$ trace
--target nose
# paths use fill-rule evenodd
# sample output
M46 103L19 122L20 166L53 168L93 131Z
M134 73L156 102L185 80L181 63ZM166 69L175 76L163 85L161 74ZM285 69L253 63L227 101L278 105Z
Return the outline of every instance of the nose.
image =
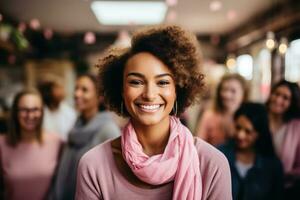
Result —
M237 130L236 134L237 138L241 140L245 138L246 134L244 130L242 129L238 130Z
M79 97L81 94L81 90L79 89L75 89L74 96L75 99Z
M149 101L153 101L154 100L156 96L158 91L156 86L153 84L150 83L145 86L147 87L144 87L144 89L142 97L147 100Z

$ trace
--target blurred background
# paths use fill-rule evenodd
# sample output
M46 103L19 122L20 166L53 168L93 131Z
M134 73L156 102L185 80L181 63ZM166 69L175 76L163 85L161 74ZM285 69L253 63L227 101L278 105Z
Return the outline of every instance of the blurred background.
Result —
M224 73L239 73L250 83L250 99L255 101L264 102L268 96L271 84L283 78L289 81L300 83L300 0L210 0L120 1L66 0L0 0L0 119L5 119L15 93L25 86L36 86L37 82L46 74L54 74L63 78L67 102L72 106L75 79L77 75L89 72L96 72L95 64L97 60L106 49L112 46L126 47L130 42L132 32L142 26L154 24L177 24L195 33L201 46L204 60L202 69L206 77L206 89L203 98L206 100L211 98L216 85ZM190 107L188 124L193 131L201 105ZM1 129L6 128L1 124Z

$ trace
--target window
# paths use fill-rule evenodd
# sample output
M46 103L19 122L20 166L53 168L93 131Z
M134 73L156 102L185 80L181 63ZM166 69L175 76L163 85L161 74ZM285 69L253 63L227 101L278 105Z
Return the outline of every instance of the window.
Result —
M245 78L245 79L250 80L252 79L253 75L253 61L252 56L248 55L249 54L245 54L237 57L236 65L237 67L237 72Z
M300 39L296 39L298 40L295 40L290 43L290 47L288 49L286 53L285 62L285 79L291 82L296 82L300 81Z

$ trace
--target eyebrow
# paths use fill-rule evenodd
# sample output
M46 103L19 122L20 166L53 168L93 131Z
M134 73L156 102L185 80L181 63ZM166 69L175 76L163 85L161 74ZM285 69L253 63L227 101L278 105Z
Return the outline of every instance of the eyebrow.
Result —
M146 77L142 74L137 72L131 72L127 74L127 78L129 76L136 76L141 78L145 78ZM157 78L158 78L166 76L170 76L172 78L174 77L169 73L162 73L164 74L159 74L154 77Z

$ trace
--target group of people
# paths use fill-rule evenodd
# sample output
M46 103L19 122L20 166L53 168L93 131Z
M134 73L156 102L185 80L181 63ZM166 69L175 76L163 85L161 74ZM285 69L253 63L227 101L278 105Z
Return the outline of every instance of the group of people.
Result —
M17 199L32 200L52 199L55 200L65 200L74 199L75 195L76 180L77 168L79 160L83 154L96 145L103 142L108 139L116 137L120 135L120 131L111 114L103 109L101 99L98 94L98 85L96 76L85 74L77 77L74 95L74 100L78 113L76 121L73 116L72 110L65 105L60 104L63 94L60 83L53 79L43 82L40 86L40 92L36 89L31 88L25 89L17 94L12 105L8 134L0 136L0 161L1 165L0 184L0 199L19 200ZM68 135L65 130L69 130Z
M196 131L196 135L218 148L222 151L229 161L231 171L233 199L294 199L299 196L300 182L300 97L300 90L298 85L284 80L277 82L271 89L270 95L265 105L257 103L250 103L247 98L248 94L247 82L240 75L234 74L228 74L223 77L217 87L215 101L211 107L203 112Z
M300 179L300 120L297 119L300 113L300 93L298 85L283 80L274 86L266 105L247 102L247 83L241 76L234 74L224 76L219 84L214 107L203 113L195 135L180 121L180 116L188 106L200 100L204 83L203 75L200 70L201 59L196 37L178 26L159 26L141 30L134 34L129 48L109 50L98 62L99 73L97 78L88 74L77 77L74 95L75 104L79 115L65 140L42 128L43 114L45 116L43 98L36 90L27 89L16 95L11 111L11 119L8 133L0 138L0 195L5 199L30 199L34 200L49 199L58 199L97 200L101 199L194 200L286 199L295 197ZM121 131L103 105L110 110L129 120ZM60 120L71 120L66 117Z

